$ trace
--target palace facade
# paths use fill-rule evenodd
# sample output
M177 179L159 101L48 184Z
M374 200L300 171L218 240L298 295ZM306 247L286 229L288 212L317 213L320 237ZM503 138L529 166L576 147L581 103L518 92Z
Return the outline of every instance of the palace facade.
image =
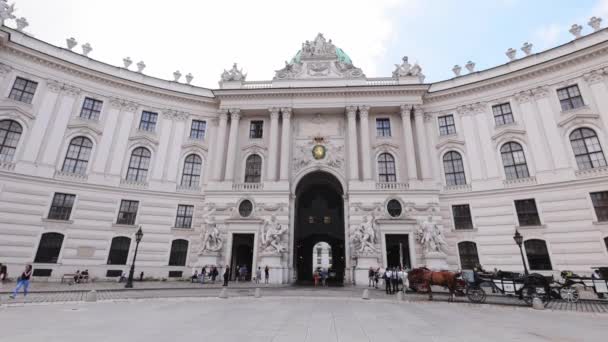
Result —
M8 264L12 275L26 263L34 263L35 279L58 279L65 273L86 269L95 278L113 278L129 267L135 248L135 233L140 226L144 234L138 250L136 272L158 278L189 277L192 268L210 264L269 268L274 284L311 280L320 241L329 244L330 275L335 282L366 283L368 266L422 266L428 263L417 239L420 221L430 220L443 230L445 262L450 269L465 269L480 264L488 268L522 271L522 256L512 237L516 230L524 236L523 255L529 270L548 273L566 269L589 274L590 267L608 264L608 31L595 24L592 33L580 35L566 44L535 54L527 44L521 59L509 50L507 64L476 72L473 63L466 64L467 74L454 67L455 78L426 84L420 67L403 60L390 77L369 78L344 51L321 35L302 44L302 49L269 81L249 81L236 65L222 74L218 90L192 86L190 74L182 84L178 72L172 82L144 75L143 63L133 70L101 63L71 49L51 45L5 26L0 29L0 263Z

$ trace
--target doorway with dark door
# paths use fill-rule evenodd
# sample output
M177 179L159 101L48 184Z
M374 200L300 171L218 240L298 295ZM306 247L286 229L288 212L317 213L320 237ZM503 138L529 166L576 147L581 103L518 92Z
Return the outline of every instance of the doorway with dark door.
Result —
M250 281L252 272L254 245L254 234L238 234L234 233L232 240L232 248L231 261L230 265L231 269L230 280L235 281L238 273L240 277L240 280ZM246 272L242 272L241 270L246 270ZM237 272L237 268L240 272ZM244 273L246 274L239 274Z
M398 267L402 267L407 269L411 269L411 264L409 246L409 234L385 234L386 247L387 263L387 267L391 268Z

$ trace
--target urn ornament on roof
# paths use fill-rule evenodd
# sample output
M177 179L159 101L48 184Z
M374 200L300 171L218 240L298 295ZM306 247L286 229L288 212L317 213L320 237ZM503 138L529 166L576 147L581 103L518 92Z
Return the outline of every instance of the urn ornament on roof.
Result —
M10 19L14 19L16 18L14 14L15 10L15 5L14 3L10 5L9 5L7 0L0 0L0 26L4 25L5 21Z

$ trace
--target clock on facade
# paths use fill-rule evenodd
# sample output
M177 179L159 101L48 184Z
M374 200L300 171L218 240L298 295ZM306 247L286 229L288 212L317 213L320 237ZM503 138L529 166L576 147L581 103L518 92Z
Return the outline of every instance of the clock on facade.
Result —
M326 153L326 148L322 145L315 145L312 150L313 157L317 160L323 159L325 157Z

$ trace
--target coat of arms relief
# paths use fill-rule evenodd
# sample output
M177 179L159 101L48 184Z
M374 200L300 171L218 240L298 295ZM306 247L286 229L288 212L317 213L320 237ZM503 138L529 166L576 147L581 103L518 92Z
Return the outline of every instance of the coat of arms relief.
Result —
M326 166L335 169L344 174L344 141L340 139L334 139L330 140L320 136L318 136L311 139L301 140L297 140L294 150L293 163L293 171L297 173L300 170L313 165Z

